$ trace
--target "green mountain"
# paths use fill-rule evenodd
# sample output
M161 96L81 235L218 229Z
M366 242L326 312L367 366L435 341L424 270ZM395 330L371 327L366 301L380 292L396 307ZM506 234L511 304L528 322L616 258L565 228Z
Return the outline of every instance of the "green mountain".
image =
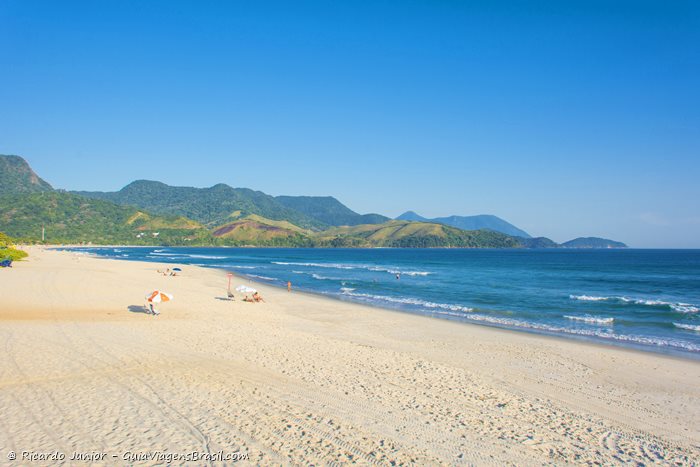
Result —
M402 220L418 222L429 222L429 219L426 218L420 215L413 211L408 211L395 218L397 219L395 220Z
M607 239L595 237L580 237L563 243L562 242L561 247L566 248L627 248L627 245L623 243Z
M545 237L527 238L520 237L516 237L520 244L525 248L537 249L542 248L558 248L561 246L550 239Z
M512 237L500 233L487 230L466 231L440 224L392 220L382 224L362 225L350 227L338 227L315 234L314 238L316 246L343 247L424 247L499 248L520 247L518 241Z
M107 201L91 199L65 192L51 191L51 192L20 194L0 196L0 228L9 235L27 241L41 241L43 227L46 241L50 243L67 243L90 242L97 244L162 244L185 245L206 242L210 237L209 232L198 223L182 217L164 217L150 215L132 207L120 206Z
M87 197L111 201L118 204L133 206L160 215L173 215L184 216L197 221L210 228L226 224L239 217L254 214L273 220L288 221L303 228L318 229L325 227L323 223L304 214L281 204L273 197L262 192L243 188L233 188L224 184L218 184L209 188L177 187L154 181L140 180L131 183L117 192L75 192L76 194Z
M529 238L515 237L523 248L608 248L627 248L627 245L621 242L595 237L582 237L566 242L559 244L546 237Z
M25 160L19 156L9 155L0 155L0 195L7 194L44 192L54 190L49 183L38 177Z
M325 197L303 196L277 196L275 199L286 207L296 210L329 226L351 226L363 224L379 224L388 221L388 217L377 214L368 214L362 215L353 211L333 197L329 196Z
M36 175L25 161L17 156L0 156L0 230L23 241L41 241L43 230L47 243L77 243L143 245L237 245L312 247L458 247L481 248L613 248L626 247L623 243L597 238L579 238L560 245L544 237L534 238L495 216L482 216L437 218L434 222L420 222L425 219L411 211L402 215L406 220L390 220L378 214L359 215L332 197L281 196L276 198L261 192L219 184L209 188L174 187L158 182L141 180L131 183L118 192L67 192L55 189ZM525 236L513 236L497 231L511 228Z
M268 246L313 246L313 242L309 239L313 232L294 225L286 221L275 221L255 215L251 215L217 228L212 232L213 237L220 243L231 245L243 246L247 245Z
M428 219L423 217L412 211L408 211L396 218L398 220L439 223L465 230L475 230L486 229L517 237L530 238L529 234L504 220L496 216L492 215L458 216L454 215L452 216Z

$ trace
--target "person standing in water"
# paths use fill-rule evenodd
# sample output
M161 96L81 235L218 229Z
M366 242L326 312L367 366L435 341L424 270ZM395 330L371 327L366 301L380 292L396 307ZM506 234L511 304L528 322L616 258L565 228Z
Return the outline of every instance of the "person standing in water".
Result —
M287 288L288 292L291 292L291 288L292 286L291 281L288 281L287 284Z

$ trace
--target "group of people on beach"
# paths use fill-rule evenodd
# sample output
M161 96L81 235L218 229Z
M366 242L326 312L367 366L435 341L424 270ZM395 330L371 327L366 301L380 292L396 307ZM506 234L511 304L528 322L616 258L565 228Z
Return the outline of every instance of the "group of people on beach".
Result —
M256 303L259 302L265 302L265 301L260 294L257 291L252 294L252 296L246 295L243 299L244 302Z
M258 291L254 291L252 295L246 294L242 300L242 301L250 303L256 303L265 302L265 301ZM145 310L146 313L156 316L160 314L153 300L147 299ZM157 273L166 276L178 276L178 271L168 268L164 270L157 269ZM290 281L286 283L288 292L291 292L291 283ZM234 297L229 288L228 297L231 301ZM230 281L229 286L230 288Z
M172 271L168 268L165 270L157 270L158 273L163 275L164 276L178 276L178 275L177 271L172 270Z

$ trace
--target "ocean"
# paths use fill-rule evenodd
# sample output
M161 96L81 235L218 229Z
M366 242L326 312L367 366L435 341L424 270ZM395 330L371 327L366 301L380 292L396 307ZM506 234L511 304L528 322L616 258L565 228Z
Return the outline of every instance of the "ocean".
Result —
M194 265L228 270L252 280L282 287L291 281L294 289L324 295L337 299L444 319L600 342L660 352L700 358L700 250L625 250L425 249L299 249L267 248L91 247L71 249L109 258L163 262L181 266Z

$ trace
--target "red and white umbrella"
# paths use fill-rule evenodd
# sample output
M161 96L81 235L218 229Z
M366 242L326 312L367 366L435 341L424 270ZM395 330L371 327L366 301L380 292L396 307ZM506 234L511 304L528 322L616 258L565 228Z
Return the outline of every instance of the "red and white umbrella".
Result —
M156 290L146 295L146 300L152 303L158 303L165 302L169 301L173 299L173 295L157 290Z

